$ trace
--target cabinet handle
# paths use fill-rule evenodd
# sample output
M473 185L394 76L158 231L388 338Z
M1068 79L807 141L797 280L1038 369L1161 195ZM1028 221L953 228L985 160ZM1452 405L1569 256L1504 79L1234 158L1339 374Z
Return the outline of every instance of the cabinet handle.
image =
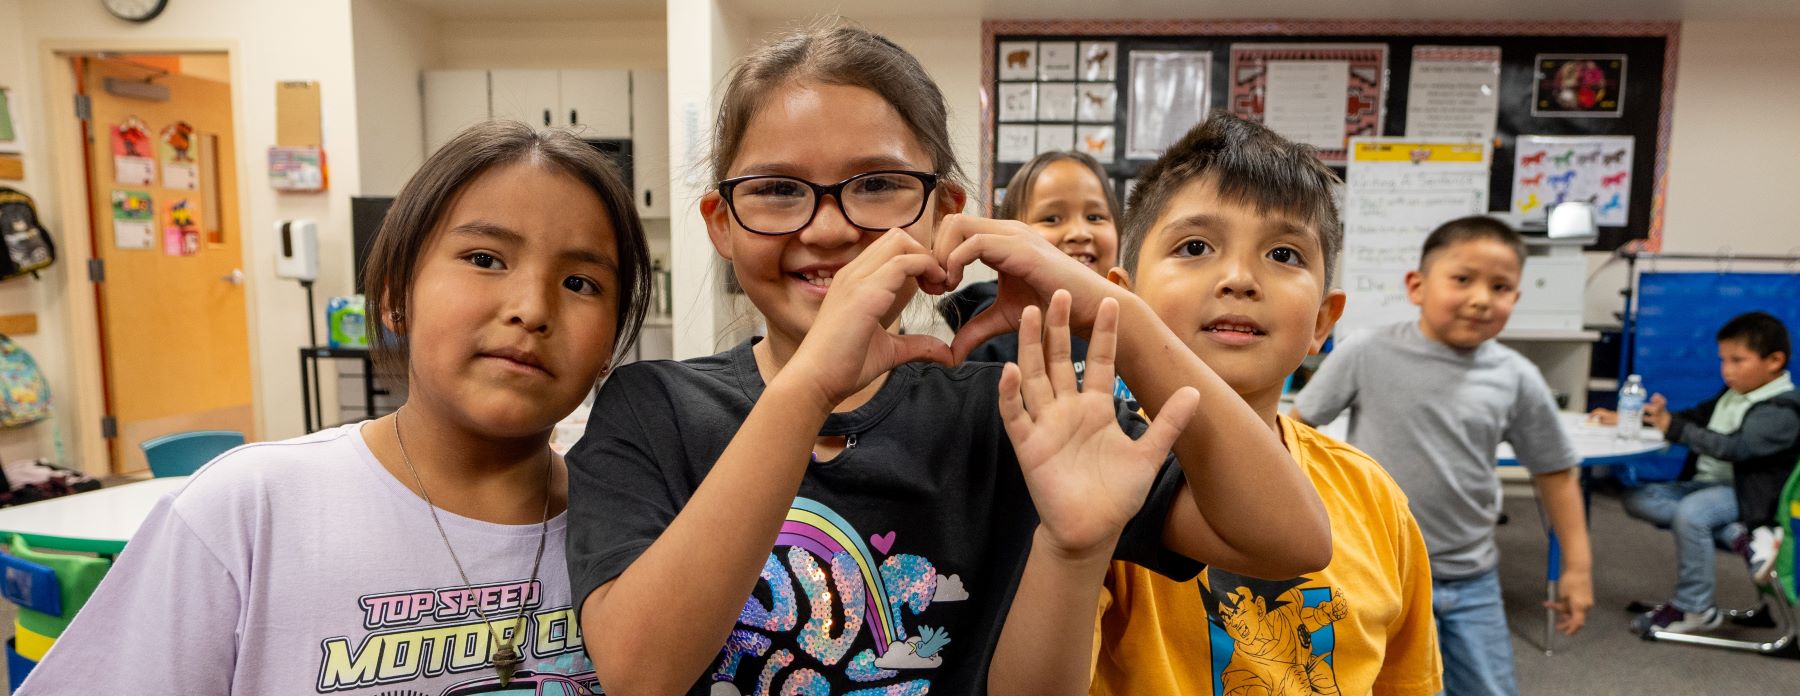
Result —
M645 190L644 194L645 204L646 207L650 207L653 205L652 200L652 190Z
M551 125L551 111L548 109L543 109L543 124L547 127Z
M577 111L575 108L570 110L569 120L571 125L577 124L579 123Z

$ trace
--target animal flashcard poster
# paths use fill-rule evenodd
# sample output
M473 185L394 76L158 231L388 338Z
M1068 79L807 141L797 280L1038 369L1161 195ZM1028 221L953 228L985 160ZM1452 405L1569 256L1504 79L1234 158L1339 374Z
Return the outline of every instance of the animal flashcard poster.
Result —
M1209 96L1207 92L1212 54L1205 51L1132 51L1129 58L1129 99L1126 138L1126 157L1140 159L1154 159L1205 118Z
M1036 154L1055 151L1065 151L1074 149L1075 141L1075 127L1071 125L1059 125L1041 124L1037 126L1036 143Z
M1037 121L1068 122L1076 120L1077 110L1077 102L1076 85L1072 83L1040 83L1038 87Z
M200 247L200 235L193 209L187 198L168 201L165 217L166 223L164 230L164 254L171 256L191 256L197 253Z
M1037 44L1033 42L1001 42L998 47L998 74L1000 80L1035 80L1037 76Z
M1112 82L1116 77L1117 42L1080 42L1081 63L1080 67L1080 80L1094 82Z
M1625 226L1629 217L1634 140L1632 136L1549 136L1523 135L1517 137L1511 208L1522 220L1544 221L1548 207L1568 201L1584 201L1595 206L1597 224L1605 226Z
M148 127L135 116L130 116L122 123L110 128L111 155L113 155L115 182L122 185L145 186L154 184L156 167L152 154L151 136Z
M194 191L199 189L200 174L194 146L194 128L184 121L178 121L162 129L159 139L158 152L162 170L164 188Z
M1025 163L1037 154L1036 143L1036 127L1032 125L1002 125L997 128L997 160L1002 163Z
M1076 137L1076 149L1091 156L1097 161L1103 164L1113 163L1115 159L1114 135L1115 131L1114 127L1109 125L1082 125L1077 128Z
M998 117L1000 122L1029 122L1036 120L1037 108L1037 83L1001 83L998 87L999 102Z
M147 191L113 190L110 195L115 247L119 249L148 249L153 245L155 225L152 198Z
M1595 117L1616 118L1622 115L1627 56L1622 54L1538 54L1535 60L1535 91L1532 115L1540 117Z
M1110 83L1082 84L1078 86L1078 121L1090 123L1113 123L1116 113L1117 91L1115 85Z
M1076 79L1078 72L1077 64L1078 59L1076 42L1044 42L1039 44L1037 58L1039 79L1043 81L1072 80Z

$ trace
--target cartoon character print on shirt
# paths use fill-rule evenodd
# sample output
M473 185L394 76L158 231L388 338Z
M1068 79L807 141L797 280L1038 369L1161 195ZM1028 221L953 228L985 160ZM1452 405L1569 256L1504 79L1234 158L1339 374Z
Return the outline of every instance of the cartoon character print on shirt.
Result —
M394 684L401 693L423 693L403 688L405 682L451 675L467 677L442 691L441 696L493 692L499 684L490 662L496 647L492 635L511 642L526 661L511 684L527 684L543 693L561 687L560 693L582 696L599 692L591 662L586 656L577 613L570 605L543 607L541 580L367 594L357 600L363 618L362 633L322 639L317 693L327 693ZM493 621L493 635L479 616L484 613ZM516 620L521 607L525 611L523 622Z
M1216 569L1208 569L1197 583L1210 624L1211 673L1214 696L1302 696L1339 694L1333 663L1334 631L1332 624L1346 617L1348 608L1344 596L1330 587L1300 588L1311 580L1305 577L1274 581L1238 575Z
M852 682L867 686L849 692L849 696L910 696L929 692L931 671L941 665L952 638L945 629L913 621L935 603L968 600L960 575L942 576L928 559L912 554L890 553L898 541L894 531L864 536L833 510L803 496L795 500L761 572L757 590L749 597L712 673L712 696L761 696L778 693L823 696L832 690L825 673L837 673Z

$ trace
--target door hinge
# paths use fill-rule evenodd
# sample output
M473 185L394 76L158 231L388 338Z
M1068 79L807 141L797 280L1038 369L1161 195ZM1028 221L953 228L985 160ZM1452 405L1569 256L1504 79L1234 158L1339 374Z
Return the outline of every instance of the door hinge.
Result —
M101 434L104 439L114 439L118 436L117 427L117 422L114 416L108 415L101 418Z
M75 96L75 109L78 120L87 121L92 119L92 107L90 95L80 94Z
M103 260L95 258L89 259L87 265L89 281L93 283L100 283L105 281Z

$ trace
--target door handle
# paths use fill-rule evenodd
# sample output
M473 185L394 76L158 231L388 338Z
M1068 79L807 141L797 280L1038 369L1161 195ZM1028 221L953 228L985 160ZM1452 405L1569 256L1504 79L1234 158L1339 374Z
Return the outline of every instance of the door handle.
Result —
M235 286L241 286L244 284L246 277L244 273L241 269L233 269L232 272L222 277L223 281Z

